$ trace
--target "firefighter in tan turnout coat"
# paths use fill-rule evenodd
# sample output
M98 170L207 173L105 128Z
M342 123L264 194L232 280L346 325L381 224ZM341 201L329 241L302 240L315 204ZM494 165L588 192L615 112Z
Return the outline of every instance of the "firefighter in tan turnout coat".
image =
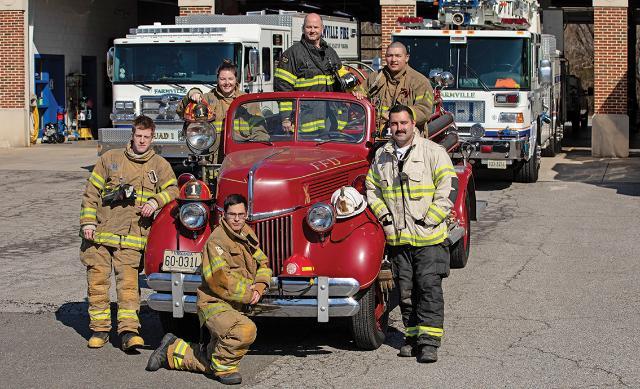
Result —
M401 347L399 355L405 357L416 356L418 361L424 363L437 361L437 351L444 333L444 304L441 280L449 274L449 250L445 243L447 236L446 220L453 205L452 180L456 174L446 150L434 142L416 135L415 122L408 107L399 105L390 109L390 121L391 139L377 151L366 179L367 201L372 210L383 226L394 278L399 290L402 317L405 328L405 345Z
M138 286L138 274L142 255L154 211L172 201L177 193L177 182L169 163L150 148L155 128L153 121L144 115L134 119L131 143L124 149L110 150L99 158L88 180L82 201L80 221L82 238L81 261L87 267L89 328L94 332L87 345L92 348L102 347L108 340L111 327L111 316L109 291L112 266L115 272L118 307L117 317L123 350L141 346L145 343L138 333L140 325L138 315L140 300Z
M203 254L202 272L203 280L197 292L197 307L201 325L206 326L211 335L211 341L207 344L190 344L169 333L163 339L148 361L147 370L155 371L163 367L168 369L185 370L203 373L225 384L241 384L241 376L238 369L238 364L256 338L257 329L254 323L243 313L248 306L256 304L269 287L272 272L268 265L268 259L259 247L256 235L246 223L247 201L243 196L234 193L226 199L224 205L224 217L219 226L215 228L206 244Z

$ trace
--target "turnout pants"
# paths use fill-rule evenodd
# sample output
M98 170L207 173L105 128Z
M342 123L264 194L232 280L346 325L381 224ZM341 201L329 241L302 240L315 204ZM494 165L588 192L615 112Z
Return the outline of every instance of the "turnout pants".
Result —
M449 248L439 244L434 246L416 247L408 245L396 246L389 246L389 259L392 264L394 279L399 290L400 306L405 332L405 338L408 343L414 343L419 346L428 345L439 347L444 333L443 325L444 319L444 303L442 285L442 279L449 274Z
M118 333L129 331L137 333L140 326L138 315L140 304L138 285L138 278L139 268L142 252L137 250L115 248L97 244L83 240L81 251L81 260L87 269L87 278L88 288L87 293L89 305L88 310L90 321L89 327L93 331L111 331L111 323L110 298L109 293L112 267L115 271L116 286L118 307L117 317L118 323Z
M170 369L194 371L207 374L224 375L238 371L238 364L256 338L257 330L253 321L238 311L231 309L214 315L208 318L204 324L212 335L208 344L189 343L181 339L177 339L168 349L167 357Z

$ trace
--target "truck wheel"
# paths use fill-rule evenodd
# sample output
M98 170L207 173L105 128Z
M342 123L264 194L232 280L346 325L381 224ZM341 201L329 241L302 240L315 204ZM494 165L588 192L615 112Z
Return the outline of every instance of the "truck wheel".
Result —
M160 321L164 333L172 333L180 338L190 342L198 342L200 339L200 330L198 315L189 314L185 314L185 317L181 318L174 318L171 312L159 312Z
M529 183L535 183L538 179L538 174L540 165L538 155L539 145L536 145L533 155L528 161L523 161L520 165L515 168L514 175L514 179L516 182Z
M471 227L470 218L470 206L469 195L467 194L465 201L465 228L466 232L464 237L451 246L450 253L450 268L455 269L460 269L465 267L467 263L470 250Z
M351 317L351 330L354 341L357 347L366 350L374 350L379 348L384 342L388 325L388 317L389 313L383 299L382 292L376 282L364 292L359 300L360 306L359 310L355 316Z
M554 157L556 153L556 148L557 148L556 144L557 142L555 136L555 134L552 134L549 140L549 144L546 148L542 150L542 156L547 157Z

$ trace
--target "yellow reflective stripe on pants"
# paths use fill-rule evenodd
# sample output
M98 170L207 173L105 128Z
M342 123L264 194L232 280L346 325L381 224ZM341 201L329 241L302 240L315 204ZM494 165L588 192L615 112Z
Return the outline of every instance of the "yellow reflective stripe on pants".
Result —
M417 326L417 330L418 336L424 334L435 337L441 337L444 335L444 331L442 328L423 326Z
M93 310L89 309L88 311L91 322L92 321L110 320L111 319L111 315L110 308L106 308L108 309L100 310Z
M94 172L92 172L88 180L99 190L103 190L105 185L105 179L98 174Z
M431 219L438 224L445 220L447 216L447 213L442 210L433 203L429 206L427 213L427 216L431 218Z
M147 238L130 235L123 236L106 232L95 232L94 242L100 244L119 245L126 248L143 249L146 244Z
M95 243L102 244L104 243L114 245L119 245L120 243L120 236L115 234L104 232L96 232L94 238Z
M138 314L137 316L137 311L132 309L123 309L119 308L118 310L117 317L118 320L131 319L136 320L134 321L139 321Z
M418 334L418 328L416 327L406 327L405 330L405 337L410 337L417 336Z
M218 372L228 372L237 369L237 365L225 365L221 364L212 354L211 359L211 369Z
M442 242L446 239L447 235L446 229L442 229L441 227L437 227L441 230L430 235L425 237L404 232L395 235L387 236L387 244L394 246L402 245L407 244L415 247L428 246L437 244Z
M281 68L276 68L275 73L274 71L274 76L283 80L286 82L290 83L291 85L295 85L298 78L293 74Z
M177 184L177 180L174 178L173 178L169 180L159 188L162 190L164 190L168 187L172 185Z
M434 171L433 176L433 181L435 185L438 185L439 181L443 178L447 176L450 176L455 177L456 175L454 168L450 165L444 165Z
M83 218L96 219L97 210L95 208L91 208L87 207L81 209L81 216L79 217Z
M198 315L202 324L212 317L218 314L233 309L230 305L226 303L213 303L207 305L205 309L198 310Z
M181 339L177 339L177 344L174 350L173 355L173 364L175 369L180 370L184 369L183 361L188 347L189 347L188 343Z

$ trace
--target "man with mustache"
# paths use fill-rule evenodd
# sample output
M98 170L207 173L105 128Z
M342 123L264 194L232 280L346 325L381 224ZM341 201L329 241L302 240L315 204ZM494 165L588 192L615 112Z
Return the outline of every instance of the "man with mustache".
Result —
M389 126L392 136L376 153L366 179L367 202L383 227L395 283L399 289L401 310L405 331L405 345L400 348L399 357L416 356L419 363L437 362L437 351L443 335L444 307L442 279L449 275L449 249L444 244L447 234L446 220L453 205L452 178L456 176L452 163L445 149L434 142L416 135L415 121L412 110L408 106L396 105L389 112Z

